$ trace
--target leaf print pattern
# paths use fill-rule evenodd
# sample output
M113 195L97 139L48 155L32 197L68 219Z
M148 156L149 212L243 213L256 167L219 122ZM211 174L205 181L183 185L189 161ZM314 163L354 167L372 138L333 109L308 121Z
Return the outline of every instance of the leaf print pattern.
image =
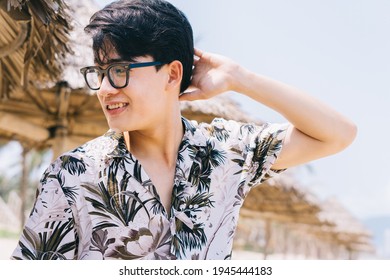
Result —
M224 128L222 124L217 124L214 126L210 126L209 129L210 134L218 139L218 141L225 141L225 142L229 139L230 135L229 131L225 128Z
M242 204L251 187L256 185L281 171L272 170L272 166L281 150L287 124L265 124L261 126L217 119L210 124L193 122L182 118L185 132L178 151L172 196L170 209L164 209L158 192L138 160L128 151L122 134L112 131L62 155L51 164L42 176L33 208L22 233L19 242L12 255L11 259L123 259L127 260L144 259L168 260L173 259L231 259L233 239Z
M130 260L137 259L152 259L161 260L174 259L176 258L169 253L169 241L170 233L166 227L164 227L164 221L163 217L157 215L149 220L148 226L137 229L137 226L132 227L126 235L120 237L121 242L112 249L106 256L110 258Z
M71 156L69 156L63 155L65 156L61 156L60 159L62 163L62 167L70 173L68 174L80 176L81 174L85 173L86 169L86 167L82 159L81 160Z
M94 251L99 251L104 256L110 244L114 243L116 239L112 238L108 238L108 232L109 231L100 229L92 232L92 246L93 244L95 248L90 249Z
M49 225L54 228L49 232L45 232L41 234L38 234L31 229L27 227L23 230L23 234L25 238L29 241L29 244L34 244L34 248L32 249L23 242L18 242L21 247L22 259L35 260L49 260L66 259L64 254L70 251L75 249L75 242L62 242L69 231L73 230L73 226L70 222L66 222L61 224L61 223Z
M193 159L194 162L191 169L190 174L189 180L193 185L198 186L198 192L208 191L210 186L210 176L214 168L224 163L225 159L224 152L218 150L213 147L213 144L207 141L206 147L200 147L197 152Z
M274 134L270 134L262 139L256 138L255 143L256 146L252 149L253 155L252 162L255 169L254 174L256 175L252 179L250 183L252 185L263 182L263 181L267 180L270 176L262 171L267 168L266 166L268 161L270 157L276 160L278 154L281 149L282 142L276 136L282 132L277 130ZM264 178L260 177L264 176Z
M178 199L174 203L176 209L185 214L188 218L193 221L193 226L194 227L190 228L184 223L180 220L175 220L175 231L176 233L173 238L173 244L174 242L173 251L177 258L182 258L183 254L184 256L187 248L194 249L196 248L201 249L206 243L207 239L205 235L204 228L204 223L197 222L198 217L197 213L200 213L204 207L213 207L213 203L210 199L212 195L205 193L196 193L194 196Z
M88 185L82 185L86 189L97 198L90 197L86 197L86 200L90 202L95 210L90 212L90 215L100 217L101 222L97 223L94 229L102 229L110 227L118 227L124 225L126 226L129 222L131 222L140 210L146 206L143 205L149 201L142 201L138 196L137 192L126 191L118 192L111 196L103 183L99 183L97 190L94 186ZM150 217L146 210L146 214Z

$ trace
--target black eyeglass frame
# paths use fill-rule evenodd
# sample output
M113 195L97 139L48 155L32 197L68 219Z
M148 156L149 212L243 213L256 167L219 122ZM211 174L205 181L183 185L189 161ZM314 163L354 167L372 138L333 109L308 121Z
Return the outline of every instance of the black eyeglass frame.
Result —
M131 63L122 63L122 62L110 64L107 68L103 69L98 66L90 66L84 67L80 69L80 73L83 74L84 79L88 87L92 90L99 90L101 86L101 83L104 78L104 76L107 76L111 86L117 89L125 88L128 84L129 80L129 73L130 69L137 68L145 67L154 66L164 65L166 63L155 61L151 62L147 62ZM110 75L108 74L110 70L111 69L116 66L123 66L127 67L126 72L126 81L124 85L122 86L116 86ZM91 87L91 86L88 82L87 78L87 74L93 69L99 73L98 77L101 77L99 87L95 88Z

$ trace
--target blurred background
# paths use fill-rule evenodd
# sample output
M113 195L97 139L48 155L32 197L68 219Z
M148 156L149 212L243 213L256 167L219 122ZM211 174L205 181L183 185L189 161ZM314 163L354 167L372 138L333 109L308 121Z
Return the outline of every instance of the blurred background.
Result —
M244 206L236 237L235 258L390 259L390 148L380 142L388 139L390 93L390 39L388 35L390 28L390 2L385 0L355 0L335 1L304 0L286 1L245 0L239 1L169 0L186 14L193 27L196 47L230 57L249 69L300 88L335 108L353 120L359 129L355 142L341 153L294 168L253 191ZM1 258L7 258L16 244L21 227L32 206L36 187L43 171L55 156L105 132L107 127L96 98L85 87L77 69L93 62L88 40L82 30L92 13L112 1L64 1L27 1L1 1L0 20L2 28L0 32L0 242ZM269 109L236 93L227 93L214 100L183 105L183 115L206 122L217 116L247 121L266 122L284 122L283 117Z

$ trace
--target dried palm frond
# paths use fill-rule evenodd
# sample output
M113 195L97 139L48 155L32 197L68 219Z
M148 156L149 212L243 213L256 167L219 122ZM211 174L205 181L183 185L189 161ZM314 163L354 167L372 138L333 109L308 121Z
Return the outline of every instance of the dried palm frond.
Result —
M72 28L70 24L70 16L71 10L64 1L56 0L25 1L7 0L2 0L0 4L1 11L0 16L0 20L2 27L0 39L0 56L5 65L4 72L11 72L10 67L19 70L15 74L14 79L10 79L10 84L21 84L27 87L29 81L43 82L54 81L59 75L63 67L63 57L68 53L72 52L68 44L69 38L69 33ZM22 66L19 60L14 57L23 57ZM18 45L14 42L18 40ZM4 53L6 48L8 53Z

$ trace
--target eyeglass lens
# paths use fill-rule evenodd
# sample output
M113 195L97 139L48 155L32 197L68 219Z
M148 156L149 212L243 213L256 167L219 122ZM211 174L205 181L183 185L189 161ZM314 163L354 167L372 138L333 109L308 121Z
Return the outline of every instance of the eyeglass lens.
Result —
M107 70L108 78L113 87L124 87L126 84L127 75L127 71L128 67L121 65L115 65L111 67L110 66ZM91 68L93 69L88 69L85 74L85 77L89 87L93 89L99 89L103 78L103 74L97 69Z
M85 78L88 85L91 89L98 89L100 86L100 76L99 78L100 73L99 73L98 69L88 69L85 74Z

